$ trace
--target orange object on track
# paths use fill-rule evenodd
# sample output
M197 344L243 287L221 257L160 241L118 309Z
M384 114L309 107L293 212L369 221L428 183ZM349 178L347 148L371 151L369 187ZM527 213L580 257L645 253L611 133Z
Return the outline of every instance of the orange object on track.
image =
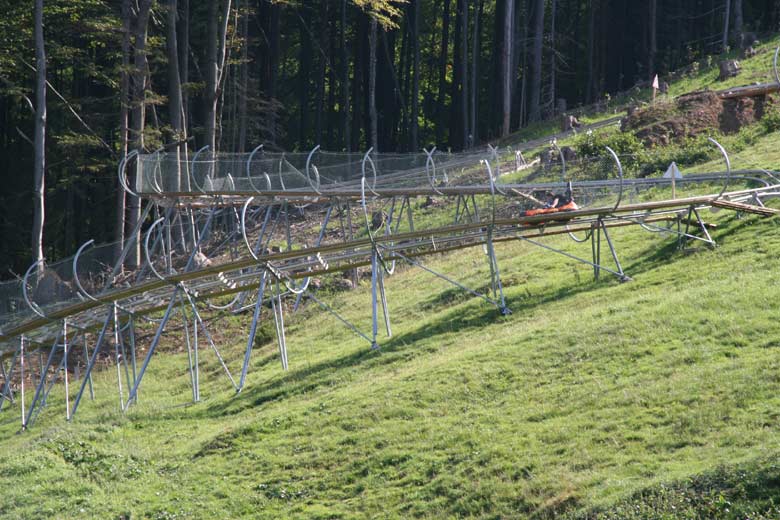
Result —
M568 211L573 211L579 209L579 208L573 200L563 205L558 207L554 207L537 209L528 210L524 212L523 216L529 217L538 215L551 214Z

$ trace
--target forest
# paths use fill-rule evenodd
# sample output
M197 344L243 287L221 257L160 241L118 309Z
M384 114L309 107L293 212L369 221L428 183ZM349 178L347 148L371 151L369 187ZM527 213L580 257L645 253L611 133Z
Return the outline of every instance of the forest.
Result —
M405 0L216 0L202 3L189 0L0 0L0 119L2 203L0 209L0 280L18 276L38 257L50 261L73 253L85 240L120 241L139 216L139 200L127 196L117 185L116 166L128 152L186 147L192 151L206 145L219 152L246 152L263 142L269 150L307 150L316 145L335 151L409 151L432 145L453 150L474 147L579 106L597 102L707 56L714 56L780 28L780 2L773 0Z

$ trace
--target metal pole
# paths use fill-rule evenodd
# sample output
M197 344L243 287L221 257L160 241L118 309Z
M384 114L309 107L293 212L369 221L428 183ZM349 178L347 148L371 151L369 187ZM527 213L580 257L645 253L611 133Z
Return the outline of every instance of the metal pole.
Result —
M372 295L371 293L372 317L372 340L371 349L376 351L379 347L377 340L378 329L377 316L378 311L377 306L377 259L377 254L376 249L373 249L371 256L371 287Z
M113 304L113 311L115 351L115 360L117 376L118 392L120 410L124 412L125 408L121 378L121 367L120 369L121 358L119 348L119 341L120 327L118 317L118 310L116 301Z
M84 380L83 380L79 391L74 401L74 404L71 413L71 420L75 415L88 381L91 381L91 372L97 360L98 354L103 343L107 330L112 318L112 314L109 312L106 317L100 333L99 333L95 348L87 366Z
M25 387L24 380L25 376L24 371L24 362L25 356L24 347L25 337L21 335L20 344L20 366L21 386L20 390L21 400L21 421L22 425L21 427L22 431L26 430L25 407Z
M250 360L251 353L253 348L258 324L260 319L265 287L267 280L267 271L264 270L261 279L257 294L257 299L254 311L248 339L237 392L240 392L243 388L245 384Z
M181 310L182 320L184 332L184 336L187 350L188 364L192 388L193 402L197 402L196 396L197 397L194 372L192 348L190 341L189 326L183 303L182 301Z
M87 336L86 331L83 335L83 343L84 359L87 363L89 359L89 355L87 343ZM90 399L94 401L94 391L92 378L90 373L85 375L85 380L88 380L88 382L90 393Z
M69 389L68 366L68 343L67 318L63 320L63 347L64 355L63 353L64 375L65 398L66 414L66 420L70 421L70 406Z

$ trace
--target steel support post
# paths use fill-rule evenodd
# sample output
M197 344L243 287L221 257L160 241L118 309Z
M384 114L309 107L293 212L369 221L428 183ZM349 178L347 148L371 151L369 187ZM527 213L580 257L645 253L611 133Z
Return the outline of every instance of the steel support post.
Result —
M121 363L120 346L120 326L119 322L117 302L113 302L113 320L115 355L115 360L117 376L118 392L120 410L124 412L125 408L124 403L124 397L122 385L121 369L120 365Z
M237 390L238 386L224 360L216 346L207 328L198 311L195 303L189 293L185 289L184 293L190 304L193 314L193 326L199 324L204 334L212 349L215 353L219 362L234 388Z
M89 356L87 336L86 332L84 332L82 340L83 342L83 349L84 361L88 362L90 356ZM90 392L90 399L94 401L94 390L92 378L91 373L87 375L85 371L85 377L84 379L88 381L89 388Z
M190 340L189 324L186 315L184 306L182 302L181 309L181 313L185 342L187 350L188 364L192 388L193 402L198 402L198 395L196 385L193 361L193 357L192 346Z
M380 293L382 309L386 328L387 336L392 338L392 334L390 322L390 318L386 295L384 280L385 271L382 265L378 271L378 281Z
M166 311L159 325L142 364L135 381L133 387L130 391L125 408L135 399L144 375L159 342L166 325L170 318L180 291L187 295L186 290L182 284L177 284L173 291ZM184 270L188 271L192 266L195 256L204 240L208 237L209 232L216 210L212 208L202 229L196 246L191 253Z
M272 299L272 309L274 313L274 318L278 342L282 367L284 371L288 371L288 362L285 333L284 328L283 313L281 296L281 292L278 278L275 284L276 295Z
M377 342L378 328L378 307L377 303L378 297L377 293L378 277L378 261L376 248L373 248L371 255L371 298L372 320L372 336L371 349L376 351L379 347Z
M495 252L495 250L492 238L492 229L488 229L486 245L490 264L491 282L494 299L498 301L499 305L499 310L502 315L506 316L511 314L511 310L506 306L502 283L500 277L500 272Z
M30 405L29 414L25 422L25 425L29 424L34 410L39 400L43 401L45 398L45 391L47 375L56 354L58 343L62 333L62 329L55 339L50 350L45 367L41 367L40 381L36 387L35 393Z
M255 305L246 348L242 369L237 392L241 392L245 384L249 366L251 354L254 344L257 328L260 321L262 305L263 305L264 293L268 275L267 271L263 270L257 293L257 300Z
M62 334L63 338L63 362L64 376L63 374L64 381L65 399L66 421L70 421L70 405L69 386L68 363L68 338L67 319L63 319L63 326Z
M91 389L91 374L96 362L107 331L112 319L112 313L107 312L106 318L97 339L94 351L92 353L85 371L85 375L78 393L77 394L70 415L72 419L75 415L86 387L89 381Z
M21 428L23 432L27 427L25 415L25 375L24 370L25 356L25 352L24 347L25 337L21 335L20 342L20 375L21 379L20 390L21 414Z
M620 281L623 282L629 281L632 279L626 275L623 270L619 260L614 246L610 238L607 227L603 220L599 218L599 222L613 259L617 268L617 271L619 274Z

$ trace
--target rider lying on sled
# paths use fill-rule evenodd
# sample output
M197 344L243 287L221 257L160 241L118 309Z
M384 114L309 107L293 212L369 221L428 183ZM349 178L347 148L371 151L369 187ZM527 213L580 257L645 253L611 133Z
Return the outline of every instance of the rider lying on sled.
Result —
M549 191L545 193L547 201L542 208L527 210L521 215L526 217L538 215L558 213L559 212L572 211L580 209L574 201L572 195L571 183L569 183L566 190L563 194L556 194Z

